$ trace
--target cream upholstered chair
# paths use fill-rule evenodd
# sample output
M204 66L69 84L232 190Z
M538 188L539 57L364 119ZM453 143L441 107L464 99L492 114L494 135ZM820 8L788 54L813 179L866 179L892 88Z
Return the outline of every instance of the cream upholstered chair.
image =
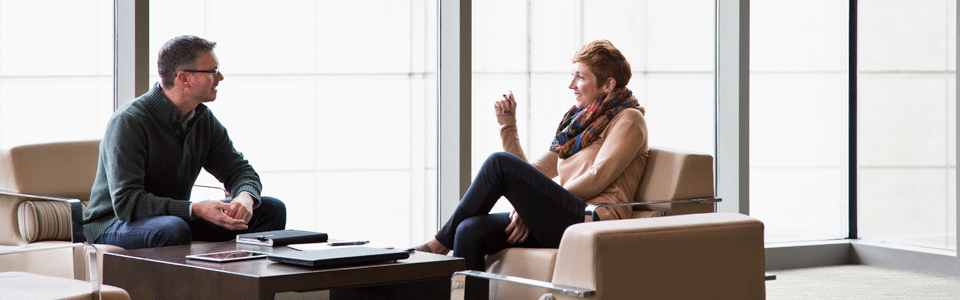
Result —
M0 212L4 217L0 226L0 251L22 248L49 248L54 245L65 245L84 242L81 221L83 208L89 198L95 175L99 149L99 140L23 145L0 151ZM28 251L0 256L3 271L19 271L65 278L87 279L89 275L87 257L81 248L67 247L56 250ZM123 250L118 247L98 245L97 249L101 252Z
M0 151L0 217L0 268L5 293L25 292L52 285L61 287L55 294L43 294L51 298L90 297L92 291L106 299L129 299L124 290L108 286L101 287L97 278L102 278L102 265L97 263L102 257L102 252L122 250L118 247L106 245L85 245L82 230L82 211L89 197L97 165L99 140L25 145ZM81 287L77 291L71 287Z
M452 294L455 299L504 299L575 298L598 299L762 299L764 295L763 223L745 215L729 213L712 213L719 199L714 197L712 156L665 148L652 148L634 201L634 219L582 223L571 226L565 231L559 249L510 248L487 257L487 272L465 271L454 276ZM590 214L597 207L588 207L586 214Z
M84 242L81 220L83 210L86 206L96 174L99 152L99 140L88 140L25 145L0 150L0 215L4 216L0 221L0 252L14 249L37 248L49 248L53 245L60 245ZM16 253L0 256L0 271L21 271L58 277L89 280L89 258L81 248L61 247L55 250L37 251L20 251ZM231 196L221 187L196 185L193 194L199 196L209 196L212 200ZM124 249L109 245L96 245L98 261L102 261L103 252L114 252ZM102 264L91 264L98 267L98 275L102 273Z

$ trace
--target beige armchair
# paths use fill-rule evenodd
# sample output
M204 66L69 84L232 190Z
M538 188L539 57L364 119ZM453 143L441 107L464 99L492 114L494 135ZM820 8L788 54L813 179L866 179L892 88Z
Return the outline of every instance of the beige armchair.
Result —
M580 223L565 230L559 249L510 248L487 257L487 272L465 271L454 276L452 294L454 299L544 299L556 298L589 299L764 299L763 224L754 218L734 213L713 213L719 199L714 197L712 156L665 148L652 148L634 204L634 219ZM597 207L593 205L586 210L587 220L592 220L589 216Z
M114 246L85 244L82 231L82 211L89 197L96 169L99 141L78 141L20 146L0 151L0 257L0 274L3 278L4 296L8 293L32 293L44 290L43 296L53 298L69 298L73 295L89 295L93 292L98 297L102 294L104 299L130 299L123 290L108 286L101 286L97 279L102 277L102 265L98 264L104 251L117 251L122 249ZM55 286L60 288L48 294L44 287Z
M82 230L82 210L89 198L95 175L99 149L99 140L24 145L0 151L0 213L4 217L0 226L0 252L20 248L49 248L55 245L65 245L83 243ZM54 250L38 251L28 251L0 256L3 271L19 271L50 276L86 280L90 277L88 258L80 247L67 247ZM117 246L97 245L98 252L123 250Z
M99 140L89 140L26 145L11 148L0 151L0 217L0 253L19 250L15 253L0 256L0 271L19 271L57 277L91 280L90 260L81 247L50 247L52 246L84 243L81 219L94 182L99 155ZM218 199L231 197L222 187L196 185L193 194ZM102 261L102 253L124 250L119 247L108 245L95 245L98 261ZM44 251L18 251L28 248L58 248ZM96 275L102 274L102 264L91 264L98 268Z

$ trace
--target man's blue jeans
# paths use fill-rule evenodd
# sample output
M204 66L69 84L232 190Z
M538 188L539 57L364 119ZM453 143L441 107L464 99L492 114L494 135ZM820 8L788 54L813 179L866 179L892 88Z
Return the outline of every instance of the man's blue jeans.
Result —
M232 231L198 218L188 221L176 216L159 216L142 219L131 222L117 221L106 230L95 243L114 245L128 250L135 249L189 244L193 241L223 241L235 239L237 234L285 229L286 220L286 211L285 206L280 200L270 197L261 197L261 204L254 211L247 230L237 231ZM221 200L228 203L230 200Z
M495 253L510 247L550 248L558 247L563 233L567 227L584 221L585 203L531 165L512 154L504 152L498 152L489 156L480 169L478 174L459 204L450 220L442 227L435 237L443 245L454 250L454 256L464 257L467 270L485 270L485 255ZM507 243L508 234L504 232L510 222L509 213L489 214L491 209L501 196L505 196L512 205L531 233L523 243L511 244Z

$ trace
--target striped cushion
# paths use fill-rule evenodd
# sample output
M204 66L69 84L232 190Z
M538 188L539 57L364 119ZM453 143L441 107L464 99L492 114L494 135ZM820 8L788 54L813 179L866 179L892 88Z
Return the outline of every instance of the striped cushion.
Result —
M70 241L71 237L71 233L70 208L68 203L56 201L23 201L18 208L18 223L21 236L28 242L32 243L40 241L57 240Z

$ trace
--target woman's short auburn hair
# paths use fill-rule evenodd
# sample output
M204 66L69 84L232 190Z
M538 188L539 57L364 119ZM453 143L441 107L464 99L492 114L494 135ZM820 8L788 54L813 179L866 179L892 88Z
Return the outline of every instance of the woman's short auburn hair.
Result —
M626 86L630 79L632 74L630 65L622 53L607 40L596 40L582 47L574 56L572 62L575 63L581 63L589 66L597 78L599 88L609 78L614 78L616 82L615 88L621 88Z

